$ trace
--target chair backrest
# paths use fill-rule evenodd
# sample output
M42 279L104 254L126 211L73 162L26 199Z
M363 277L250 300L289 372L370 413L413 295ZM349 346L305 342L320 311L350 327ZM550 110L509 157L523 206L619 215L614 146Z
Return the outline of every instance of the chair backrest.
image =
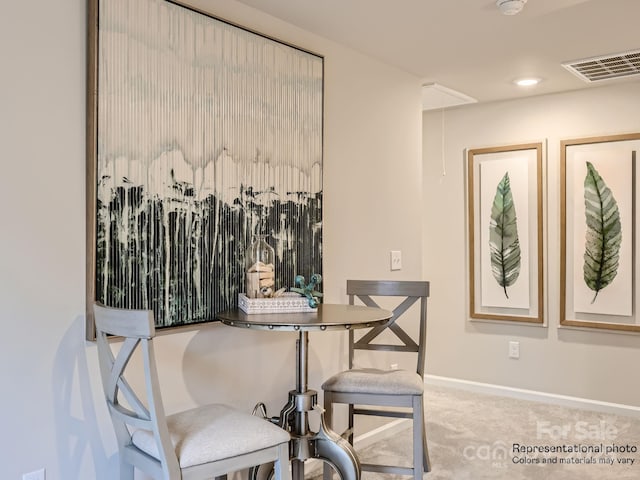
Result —
M349 368L354 368L354 350L373 350L410 352L417 353L416 372L422 377L424 373L427 315L427 299L429 295L429 281L389 281L367 280L347 280L347 292L350 304L354 305L357 299L367 306L380 307L375 297L397 297L397 306L392 310L393 315L385 324L375 327L356 340L353 330L349 331ZM415 302L419 302L419 328L417 338L413 338L398 324L398 320ZM381 341L379 337L383 331L390 331L400 340L401 344ZM384 309L390 309L385 304Z
M115 431L121 456L127 448L136 451L132 444L132 429L140 428L153 432L160 458L154 459L139 452L145 459L149 467L164 478L180 478L180 469L173 445L170 439L160 392L153 343L155 328L153 312L145 310L131 310L112 308L96 303L94 309L98 355L104 393ZM145 379L145 388L134 389L127 380L130 360L137 350L141 350ZM123 337L119 350L112 348L116 342L109 342L109 336Z

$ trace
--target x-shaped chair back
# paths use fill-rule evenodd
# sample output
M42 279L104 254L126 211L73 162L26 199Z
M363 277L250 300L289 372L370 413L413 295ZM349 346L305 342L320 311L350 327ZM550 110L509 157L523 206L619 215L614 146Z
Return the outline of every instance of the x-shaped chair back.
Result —
M154 349L155 326L152 311L112 308L96 303L94 307L98 352L105 397L118 442L120 470L120 480L134 480L135 469L142 470L156 480L209 480L215 478L219 480L230 472L236 472L261 465L273 465L274 480L290 480L289 461L290 434L285 430L257 416L242 412L227 405L215 403L201 405L166 416L162 402ZM141 370L137 364L141 356L144 368L144 385L133 381L133 372ZM110 341L109 336L121 337L116 341Z
M416 373L423 377L424 372L426 335L427 301L429 294L429 282L423 281L381 281L347 280L347 292L350 304L354 305L357 298L365 305L373 307L381 307L375 297L398 297L399 304L392 310L393 316L384 324L373 328L363 336L356 340L353 331L349 331L349 368L354 368L354 360L355 350L394 351L417 353ZM420 305L419 324L417 339L412 338L398 322L399 318L419 301ZM396 338L400 340L400 344L392 343L388 340L375 342L385 331L392 332Z
M152 311L139 310L119 311L96 305L96 338L104 391L118 443L127 446L132 445L131 428L157 432L159 461L149 461L158 475L163 475L167 478L179 478L180 470L168 430L166 426L164 408L162 404L157 371L154 359L153 340L155 329ZM142 391L136 391L127 380L128 372L127 368L134 354L140 348L144 366L146 404L141 398ZM110 335L124 338L116 355L109 339Z

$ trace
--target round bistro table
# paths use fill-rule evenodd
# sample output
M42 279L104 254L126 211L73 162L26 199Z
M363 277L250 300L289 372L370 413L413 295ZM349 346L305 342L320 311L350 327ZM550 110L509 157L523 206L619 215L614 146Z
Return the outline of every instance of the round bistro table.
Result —
M282 409L278 417L267 418L272 422L287 430L291 435L290 452L293 480L304 480L304 460L311 458L318 458L331 464L338 472L343 480L360 480L360 464L353 448L346 440L333 431L325 424L323 410L317 403L317 392L308 388L308 331L330 331L368 328L385 323L392 317L392 311L372 307L337 304L320 304L315 312L291 313L256 313L248 314L239 309L220 312L216 318L226 325L238 328L298 332L296 343L296 389L289 392L288 401ZM307 413L314 409L321 411L319 432L310 431ZM251 471L253 476L257 480L266 475L257 467Z

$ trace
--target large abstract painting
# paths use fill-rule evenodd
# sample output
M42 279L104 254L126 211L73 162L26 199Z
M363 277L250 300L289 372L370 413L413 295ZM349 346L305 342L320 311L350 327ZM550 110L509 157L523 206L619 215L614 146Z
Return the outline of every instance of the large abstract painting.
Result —
M244 282L244 254L255 235L264 234L275 251L276 286L292 286L296 274L309 275L322 272L322 192L323 58L166 0L89 0L87 178L87 338L94 336L91 306L95 300L114 307L152 309L159 328L190 325L213 320L217 312L235 306Z
M638 180L636 170L636 157L640 147L640 133L562 141L561 147L561 273L560 324L567 326L588 327L627 331L640 331L640 326L634 306L638 298L638 285L634 276L637 269L637 261L634 254L638 247L635 231L637 212L636 186Z
M543 280L543 209L542 186L542 143L526 144L470 149L467 154L469 241L469 281L470 317L474 319L493 320L503 320L534 323L544 323Z

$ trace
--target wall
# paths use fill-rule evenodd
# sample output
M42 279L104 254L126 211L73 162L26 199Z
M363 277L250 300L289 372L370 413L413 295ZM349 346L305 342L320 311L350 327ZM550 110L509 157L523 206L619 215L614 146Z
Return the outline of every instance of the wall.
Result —
M0 149L2 153L0 263L0 308L2 323L0 342L0 379L3 385L0 414L0 478L17 480L24 473L46 467L47 480L109 480L117 477L114 434L102 398L94 344L84 342L84 194L86 7L84 0L31 1L4 4L0 22L0 57L3 61L0 79ZM327 302L345 302L344 287L346 277L416 279L421 274L421 142L420 83L415 78L229 0L204 0L193 4L226 19L325 55L325 150L324 287ZM295 381L294 361L295 335L242 331L214 324L199 329L161 336L156 346L167 412L211 401L224 401L249 411L258 400L265 400L272 415L279 411ZM310 385L317 386L344 362L344 335L338 332L310 335ZM403 251L404 270L389 273L389 250Z
M636 82L561 94L462 107L442 112L425 112L423 118L423 145L425 208L424 225L424 259L425 277L433 282L427 365L428 374L624 404L640 406L640 387L634 380L640 342L639 335L559 329L559 184L560 140L640 131L640 83ZM544 140L548 141L547 172L546 290L548 327L472 322L468 318L465 176L464 149ZM520 341L521 355L519 360L507 359L509 340Z

